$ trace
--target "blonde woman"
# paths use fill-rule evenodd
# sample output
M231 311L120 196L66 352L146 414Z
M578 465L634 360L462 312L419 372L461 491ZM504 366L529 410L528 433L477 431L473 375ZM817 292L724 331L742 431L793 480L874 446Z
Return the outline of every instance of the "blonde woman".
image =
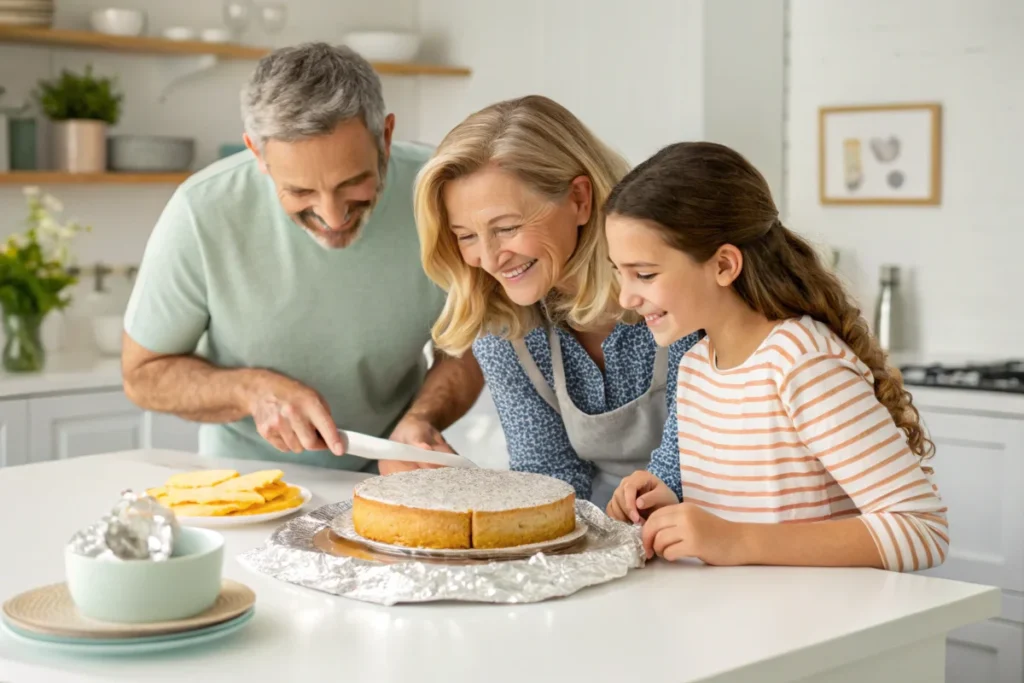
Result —
M615 184L628 172L628 164L597 139L573 114L548 98L533 96L497 103L471 115L448 134L419 174L415 195L415 212L425 273L447 292L446 304L433 329L434 343L455 357L472 352L478 360L494 400L508 444L511 469L545 473L573 484L578 496L604 507L621 478L639 466L679 488L674 401L675 371L685 351L700 339L697 333L659 349L642 318L623 318L615 276L608 263L600 209Z

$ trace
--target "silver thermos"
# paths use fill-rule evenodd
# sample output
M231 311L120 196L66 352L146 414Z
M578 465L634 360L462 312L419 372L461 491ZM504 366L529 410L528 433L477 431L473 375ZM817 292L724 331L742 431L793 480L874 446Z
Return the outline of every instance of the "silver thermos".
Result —
M898 350L901 344L899 329L901 323L902 313L900 309L898 292L899 278L899 267L894 265L883 265L880 269L880 287L875 309L874 324L874 333L882 349L889 351Z

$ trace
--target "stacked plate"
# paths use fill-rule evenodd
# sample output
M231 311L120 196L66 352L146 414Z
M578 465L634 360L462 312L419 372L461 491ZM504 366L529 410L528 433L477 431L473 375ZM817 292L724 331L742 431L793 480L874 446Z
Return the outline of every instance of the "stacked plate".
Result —
M0 0L0 24L27 26L49 27L53 24L54 10L54 0Z
M224 579L222 591L213 607L201 614L191 618L168 622L136 624L118 624L89 620L78 613L65 584L56 584L28 591L12 598L4 604L0 628L8 637L20 642L42 648L80 654L105 655L125 655L189 647L227 636L243 628L254 615L255 594L247 586Z

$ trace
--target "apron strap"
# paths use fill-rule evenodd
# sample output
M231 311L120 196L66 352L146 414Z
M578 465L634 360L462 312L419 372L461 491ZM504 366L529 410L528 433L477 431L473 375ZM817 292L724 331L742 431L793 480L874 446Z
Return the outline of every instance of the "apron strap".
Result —
M651 384L652 388L656 387L667 386L667 376L669 361L669 348L658 345L655 354Z
M549 329L549 343L552 355L553 375L555 390L558 395L568 397L566 386L560 340L556 329L552 325ZM667 384L667 376L669 360L669 352L667 347L656 345L656 351L654 359L650 389L663 389Z
M518 339L511 341L521 366L527 375L538 394L554 409L556 413L561 414L557 396L536 364L523 339ZM556 364L553 356L552 360L556 377L561 369L560 360Z

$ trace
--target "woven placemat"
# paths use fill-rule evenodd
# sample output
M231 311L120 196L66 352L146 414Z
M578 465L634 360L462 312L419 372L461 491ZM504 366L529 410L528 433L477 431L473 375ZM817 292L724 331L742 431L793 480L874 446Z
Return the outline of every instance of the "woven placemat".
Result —
M130 624L97 621L83 616L78 612L65 583L54 584L30 590L6 601L3 606L4 617L14 626L26 631L45 635L84 638L132 638L177 633L208 627L236 617L250 609L255 604L255 593L245 585L225 578L222 583L222 590L214 605L204 612L193 617L171 621Z

